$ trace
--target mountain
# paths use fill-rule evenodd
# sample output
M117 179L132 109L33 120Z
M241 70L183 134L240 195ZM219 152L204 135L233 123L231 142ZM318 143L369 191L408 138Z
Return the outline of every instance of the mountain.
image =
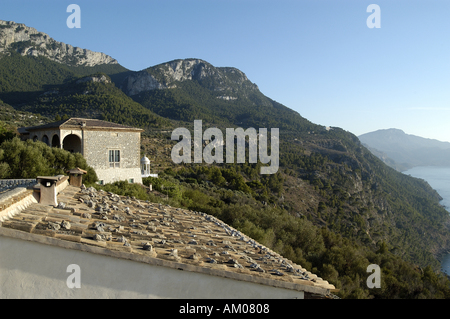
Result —
M100 118L104 120L116 122L127 125L137 126L145 128L152 127L160 127L171 126L170 122L134 101L126 95L112 83L111 78L104 74L100 73L72 80L60 85L48 87L45 91L31 99L26 103L15 107L21 111L35 112L42 115L50 117L58 116L62 118L81 116L89 118Z
M146 127L152 126L159 127L170 126L169 121L160 117L141 105L135 102L114 85L112 78L121 80L130 71L123 67L113 58L103 53L82 49L56 41L46 34L24 25L0 20L0 98L4 103L12 106L19 112L33 112L48 117L47 121L56 117L60 118L74 116L94 117L125 124Z
M0 54L10 54L10 49L17 52L24 56L35 56L33 57L43 56L53 61L73 66L86 66L91 67L104 64L119 64L116 60L106 54L83 49L59 42L53 39L45 33L39 32L35 29L22 24L9 21L4 21L0 20L0 36L2 40L0 43Z
M376 150L385 154L384 160L388 158L396 162L393 165L399 164L405 170L417 166L450 166L450 143L446 142L442 142L434 139L429 139L407 134L403 131L398 129L387 129L368 133L359 136L361 142ZM374 154L383 159L383 155Z
M73 116L93 117L111 121L119 122L123 124L146 127L151 126L161 127L170 125L168 120L162 118L133 100L126 95L112 82L111 77L103 73L96 73L86 76L86 68L92 72L97 67L79 67L70 70L66 65L52 61L45 57L36 57L22 56L14 52L11 55L0 59L0 98L4 103L8 104L18 111L27 112L34 112L52 119L56 117Z
M16 105L26 102L46 90L49 86L61 84L88 75L101 72L106 74L114 80L120 81L128 74L129 70L120 65L116 60L106 54L76 47L55 40L48 35L26 25L13 22L0 20L0 99L11 105Z
M131 72L121 84L116 83L123 91L137 102L162 116L173 119L192 122L197 119L223 126L279 127L288 130L296 129L300 125L310 130L317 127L288 108L272 100L259 91L258 86L250 81L242 71L229 67L216 67L207 62L200 59L187 59L183 60L176 60L154 66L138 72Z
M385 297L418 297L450 296L446 281L433 272L439 269L438 256L450 249L449 214L439 203L440 196L425 182L400 173L387 166L367 149L354 134L335 127L327 129L323 126L312 123L296 112L264 95L241 70L230 67L217 67L201 59L174 60L134 72L101 54L80 54L78 50L65 50L63 58L51 44L52 40L45 34L26 37L33 31L25 26L7 22L0 25L0 44L4 46L0 56L0 99L4 102L6 115L16 118L36 113L36 120L50 121L65 117L93 117L144 128L140 150L151 158L153 172L159 173L159 178L151 181L155 189L166 192L165 198L149 198L214 215L297 263L311 268L340 288L342 297L365 298L370 296ZM191 127L196 119L203 120L203 129L216 126L222 129L230 127L280 128L280 168L276 174L264 175L259 174L262 163L208 165L204 164L174 165L169 152L176 142L171 140L171 131L176 127ZM374 263L383 269L383 290L367 290L367 266ZM115 193L122 190L116 185L111 185ZM121 187L132 187L122 183Z
M204 87L218 93L216 98L227 100L236 100L238 93L247 89L255 92L259 92L258 88L255 84L251 83L243 72L237 69L228 67L215 67L207 62L199 59L186 59L182 60L176 60L161 64L136 73L128 77L124 84L124 91L130 95L134 95L144 91L167 88L176 88L178 82L183 82L193 80L197 82Z

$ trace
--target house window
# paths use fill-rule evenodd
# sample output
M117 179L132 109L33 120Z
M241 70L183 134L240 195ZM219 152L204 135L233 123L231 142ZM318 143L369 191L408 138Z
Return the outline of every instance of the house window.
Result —
M120 150L109 150L109 162L110 168L120 168Z

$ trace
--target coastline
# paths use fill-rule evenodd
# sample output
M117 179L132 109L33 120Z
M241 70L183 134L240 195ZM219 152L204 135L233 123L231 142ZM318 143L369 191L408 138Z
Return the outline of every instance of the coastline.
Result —
M426 181L430 186L439 196L439 203L450 215L450 167L444 166L445 167L437 166L417 166L402 172L403 174L422 179ZM445 246L437 248L435 253L433 254L440 264L440 271L450 279L450 242ZM450 221L445 227L450 230Z

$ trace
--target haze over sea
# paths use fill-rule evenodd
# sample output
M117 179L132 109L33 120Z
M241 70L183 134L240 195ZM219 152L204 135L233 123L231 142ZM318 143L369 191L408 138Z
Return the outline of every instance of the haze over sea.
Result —
M440 203L450 212L450 167L416 167L411 169L404 172L403 173L414 177L421 178L427 181L433 189L434 189L440 194L443 199ZM441 266L443 271L448 275L450 275L450 254L442 257Z

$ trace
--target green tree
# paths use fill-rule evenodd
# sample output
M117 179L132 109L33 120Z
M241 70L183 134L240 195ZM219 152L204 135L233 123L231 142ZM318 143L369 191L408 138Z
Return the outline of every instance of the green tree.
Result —
M87 183L93 183L98 179L93 169L87 165L86 161L82 155L78 153L73 154L65 150L57 148L51 148L42 142L29 140L21 141L17 136L12 139L5 141L0 145L0 173L3 178L34 178L38 176L66 174L67 170L77 167L88 171L83 179Z

